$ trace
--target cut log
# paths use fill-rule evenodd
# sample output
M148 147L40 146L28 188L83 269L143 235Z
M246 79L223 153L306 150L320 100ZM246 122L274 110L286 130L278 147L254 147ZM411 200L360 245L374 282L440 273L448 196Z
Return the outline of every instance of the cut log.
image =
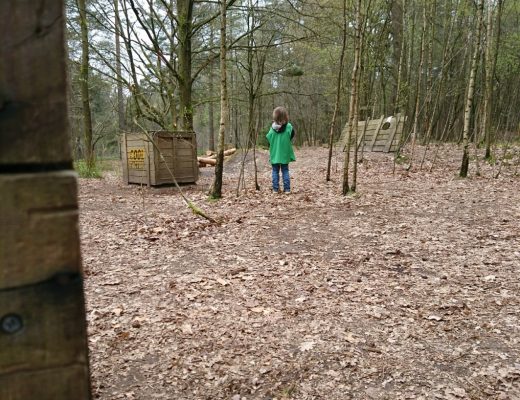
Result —
M224 151L224 156L228 156L233 154L235 153L237 149L236 148L232 148Z
M199 164L200 163L206 164L208 165L215 166L216 164L216 159L207 158L203 157L198 157Z

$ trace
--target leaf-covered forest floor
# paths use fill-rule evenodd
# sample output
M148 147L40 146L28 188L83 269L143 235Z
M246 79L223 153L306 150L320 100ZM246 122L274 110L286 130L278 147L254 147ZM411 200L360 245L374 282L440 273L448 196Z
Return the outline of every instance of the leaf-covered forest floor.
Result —
M213 178L213 168L202 169L199 184L182 187L188 196L221 224L213 224L190 213L175 188L145 188L122 185L119 173L108 173L103 180L80 180L81 234L85 273L92 382L95 398L104 399L427 399L520 399L520 190L519 149L509 157L497 180L491 177L500 168L480 161L481 176L475 175L475 161L471 160L470 179L457 178L462 151L454 146L443 146L431 172L432 149L421 171L417 165L408 172L398 163L393 174L393 155L366 153L359 167L358 196L341 196L342 153L334 153L332 182L325 183L327 150L323 148L298 149L296 162L291 165L293 193L276 195L270 192L270 168L266 151L258 153L260 192L254 192L250 165L246 174L247 191L235 196L240 160L238 155L225 166L224 199L209 201L206 192Z

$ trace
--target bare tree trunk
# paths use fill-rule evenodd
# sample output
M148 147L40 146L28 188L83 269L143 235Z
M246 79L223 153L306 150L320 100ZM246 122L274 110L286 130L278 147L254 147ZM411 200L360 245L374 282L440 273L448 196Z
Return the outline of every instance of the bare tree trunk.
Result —
M433 92L433 57L435 33L435 25L433 17L436 13L436 0L431 0L431 8L428 14L430 15L429 32L429 37L427 45L427 55L428 53L426 72L426 88L425 86L426 95L423 114L423 133L424 133L422 142L424 143L429 140L428 132L430 132L430 127L432 123L432 113L430 112L432 100Z
M115 23L115 65L116 71L117 93L117 101L118 123L118 129L120 133L126 129L125 122L125 112L123 92L123 84L121 78L122 74L121 61L121 51L120 38L121 24L119 16L119 0L114 0Z
M482 126L484 138L486 145L485 159L491 159L491 146L492 142L491 127L491 114L493 95L493 84L492 82L498 55L500 32L500 26L503 1L499 0L497 5L496 18L496 30L493 29L493 1L490 0L488 4L487 26L485 60L485 67L486 71L485 78L485 86L484 105ZM494 32L496 32L496 39L494 39ZM495 45L493 48L493 41L495 41Z
M349 110L349 119L347 141L344 163L343 178L342 195L346 195L350 192L349 181L349 174L350 152L353 129L357 129L357 118L358 96L359 98L358 88L359 84L358 79L359 75L358 72L360 65L361 47L361 8L362 0L357 0L356 21L355 46L354 61L351 78L351 90ZM357 148L357 142L353 145ZM353 125L356 121L356 126Z
M89 81L89 47L88 28L86 10L86 0L77 0L77 5L79 12L80 20L81 36L82 50L81 59L80 80L83 118L84 136L84 142L85 160L88 170L92 170L94 168L95 164L93 148L93 137L92 122L90 104Z
M475 85L475 79L478 66L479 55L480 51L482 24L484 4L484 0L480 0L477 9L476 28L476 36L470 71L470 75L468 83L468 89L466 99L466 103L464 115L463 140L463 154L461 167L459 175L464 178L467 177L469 164L469 134L472 109Z
M209 135L209 150L214 151L215 149L215 143L214 120L214 104L210 97L210 100L208 103ZM209 65L209 78L208 89L211 97L214 91L214 64L212 61ZM213 46L214 36L214 32L211 28L210 37L210 46Z
M178 26L179 42L178 55L180 104L182 129L189 131L193 129L193 115L192 92L192 43L191 38L192 32L193 10L194 0L177 0L178 22Z
M228 115L229 111L228 107L227 88L227 73L226 62L227 56L226 33L226 0L219 0L221 12L220 43L220 64L221 86L220 85L221 99L220 110L221 110L217 156L217 163L215 167L215 177L212 190L211 197L216 198L222 198L223 169L226 126L228 119Z
M426 145L421 162L420 167L421 171L424 163L431 139L433 134L434 120L437 114L437 110L446 85L446 70L449 64L448 59L451 38L453 33L456 18L449 13L446 13L446 17L443 28L447 33L444 38L441 68L438 80L438 86L432 110L429 119L428 128L426 131ZM433 92L433 87L430 88Z
M416 10L414 6L411 10L411 16L409 16L409 21L407 21L407 26L411 26L410 33L408 37L408 47L406 68L405 81L409 85L412 81L412 64L415 62L414 57L414 39L416 35L416 29L417 21ZM410 101L411 95L407 93L405 107L407 115L412 115L413 110L410 110ZM403 14L406 15L407 11Z
M406 0L401 4L397 0L394 2L400 5L400 11L392 14L392 15L397 15L401 17L400 21L400 39L401 41L397 69L397 81L395 90L394 101L394 115L401 111L402 107L400 103L401 103L401 91L403 71L404 59L405 42L404 37L404 28L406 20Z
M367 20L363 15L360 9L358 19L359 27L356 36L357 43L355 49L355 54L357 54L358 63L356 83L356 97L353 126L355 126L354 143L353 171L351 189L350 187L351 192L356 192L357 186L358 156L358 131L360 92L360 85L362 81L363 67L364 37L364 33L366 29L366 24ZM371 3L369 0L367 8L365 11L368 16L369 8ZM358 5L361 9L361 0Z
M179 118L177 108L176 106L177 102L175 91L175 87L173 83L176 79L175 73L169 67L168 69L169 81L167 85L167 90L169 102L169 106L171 122L171 126L173 130L177 130L179 123ZM167 65L174 66L176 62L176 39L175 41L176 24L174 19L170 17L169 34L169 59ZM170 0L168 5L170 10L174 10L174 0Z
M421 38L421 44L420 59L418 69L417 79L416 84L415 101L414 120L411 134L412 146L409 165L408 169L412 168L414 160L414 154L417 135L419 128L420 101L421 99L421 84L424 66L425 50L425 40L427 25L427 20L426 3L423 6L423 20Z
M334 137L334 133L336 124L336 120L338 112L340 101L340 97L342 85L342 80L344 64L344 60L347 36L347 17L346 13L347 5L347 0L343 0L343 24L342 45L338 70L337 84L336 89L336 96L333 115L332 118L329 135L329 147L327 168L326 181L330 181L331 165Z

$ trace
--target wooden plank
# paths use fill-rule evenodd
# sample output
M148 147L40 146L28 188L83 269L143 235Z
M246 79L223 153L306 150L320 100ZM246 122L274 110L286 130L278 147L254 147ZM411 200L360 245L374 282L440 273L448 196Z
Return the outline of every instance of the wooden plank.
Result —
M28 285L46 279L59 272L77 271L80 261L79 238L77 228L78 218L77 203L76 174L72 171L59 171L55 172L30 174L0 174L0 193L2 193L2 204L0 208L0 271L0 290L20 286Z
M378 121L378 125L375 133L370 146L368 151L372 151L374 144L377 139L379 133L384 119L384 115L381 115L380 119Z
M370 124L367 127L367 131L373 130L377 130L377 129L379 125L379 120L377 119L375 120L370 120Z
M187 158L187 157L185 158L181 158L177 160L177 164L180 165L193 165L193 159L191 158ZM226 157L225 159L227 159Z
M130 145L131 144L142 146L144 143L150 141L145 137L147 136L137 136L133 134L127 134L127 141Z
M4 319L9 318L16 322L11 323L12 332L8 332L4 329L0 335L0 346L2 353L0 360L0 376L6 374L15 375L20 372L24 373L29 371L65 367L72 365L87 367L87 359L84 350L86 324L84 320L79 321L69 317L84 314L84 305L82 297L83 287L81 273L77 272L57 273L48 280L29 285L0 292L0 314ZM16 324L19 324L19 330L15 332Z
M0 333L0 400L91 400L87 353L86 325L79 243L76 176L73 170L69 145L66 89L63 0L32 1L24 0L0 1L0 138L0 191L2 199L0 207Z
M162 137L158 139L158 141L157 145L161 151L168 150L170 153L173 148L173 146L172 140L170 137L169 139L163 138Z
M189 173L193 175L193 170L192 165L183 165L185 166L178 167L174 174L175 178L179 174L184 174ZM160 176L164 178L164 177L168 177L171 181L171 176L169 171L165 168L162 168L158 170Z
M126 185L127 184L129 183L128 178L128 167L129 169L128 163L127 148L128 150L127 134L123 132L122 138L121 151L122 163L123 177L123 181Z
M363 148L365 145L365 140L366 142L365 136L367 129L367 128L370 123L370 119L368 119L367 122L368 122L367 124L363 123L362 125L358 124L358 133L361 127L362 129L362 133L359 137L357 145L358 150L361 145L363 142Z
M388 141L388 137L384 136L384 137L379 136L381 137L377 138L379 139L375 141L374 146L375 147L383 146L384 147L386 146Z
M154 176L154 171L151 170L151 159L155 153L154 146L152 142L149 141L145 143L145 159L146 183L149 188L153 183L152 180L153 174Z
M135 170L130 172L129 177L130 182L133 182L134 179L145 179L146 181L148 173L145 170L137 171L135 171Z
M30 371L0 376L0 399L25 400L31 399L46 400L68 399L73 400L88 400L90 395L86 395L90 390L84 378L86 368L82 365L72 365L70 366L40 371ZM35 396L34 388L41 388L36 397ZM49 382L62 382L58 385L50 385ZM26 384L31 381L31 385Z
M372 134L377 130L377 126L373 126L375 127L369 127L366 129L366 133L370 133Z
M193 160L193 150L191 149L177 149L176 160L183 159Z
M155 148L154 143L150 142L149 141L148 149L148 153L147 157L148 161L148 167L149 185L147 186L155 185L156 183L156 173L155 158L157 151Z
M389 152L393 142L395 138L396 133L399 127L401 114L399 112L396 117L395 126L395 127L391 133L388 138L387 143L385 147L384 152Z
M0 81L0 165L71 164L71 154L68 135L68 119L66 114L67 104L65 93L67 85L65 70L64 44L63 39L64 25L63 4L62 0L51 0L43 2L16 0L0 1Z

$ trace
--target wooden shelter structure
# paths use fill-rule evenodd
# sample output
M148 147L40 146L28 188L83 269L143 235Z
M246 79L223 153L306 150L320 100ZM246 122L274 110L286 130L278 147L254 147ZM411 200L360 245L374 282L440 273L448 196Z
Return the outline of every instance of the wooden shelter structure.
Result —
M357 144L358 148L362 147L364 151L379 152L393 152L397 151L402 135L406 117L402 117L400 113L395 116L386 117L383 115L378 119L369 119L365 121L359 121L357 128ZM341 147L345 152L348 139L349 124L347 123L343 130L339 142ZM352 142L355 137L353 133L351 140Z
M77 190L76 175L73 169L68 135L66 61L64 38L65 17L63 0L32 1L12 0L0 2L0 29L2 36L0 43L0 191L1 195L0 218L0 344L0 400L91 400L89 376L85 310L79 240Z
M152 186L174 183L174 178L179 183L193 183L197 181L199 172L198 168L196 134L192 132L178 131L154 131L147 133L123 133L121 145L122 153L123 180L127 184L134 183Z

